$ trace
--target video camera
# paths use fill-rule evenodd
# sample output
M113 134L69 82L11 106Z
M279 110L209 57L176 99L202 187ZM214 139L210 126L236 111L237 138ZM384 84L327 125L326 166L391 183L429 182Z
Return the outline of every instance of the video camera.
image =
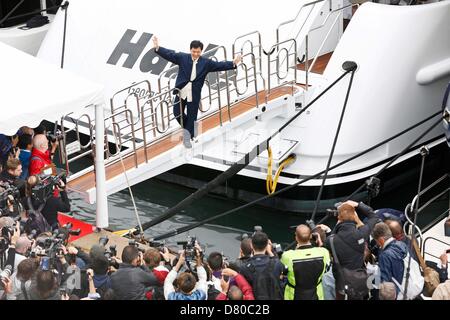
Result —
M0 287L4 288L3 287L3 281L10 278L10 275L11 277L13 267L10 265L6 265L4 269L0 274Z
M7 214L8 208L10 205L14 205L18 203L19 203L20 196L20 192L18 188L17 187L6 182L0 182L0 216L5 215Z
M64 137L61 131L57 130L57 131L53 133L52 132L48 132L47 131L46 136L49 141L49 142L53 143L57 141L63 140Z
M264 231L263 230L262 226L254 226L254 230L251 237L253 237L254 234L259 231L260 232ZM243 233L241 236L241 241L250 237L248 233Z
M188 262L189 263L195 259L197 255L195 250L196 240L197 240L195 236L188 236L187 239L187 241L181 241L177 242L177 245L182 245L185 253L185 258L187 263Z
M80 234L82 230L78 229L72 230L73 225L69 222L60 229L55 229L53 233L50 237L38 238L36 242L36 246L31 252L31 257L42 256L49 257L52 267L55 262L56 258L60 257L63 253L62 248L66 243L67 240L70 235L74 235L76 236Z
M138 242L135 241L137 240L131 239L133 240L129 240L128 245L135 246L136 246L141 253L145 253L145 249L144 249L140 247Z
M119 266L118 262L114 259L112 258L117 256L117 246L115 245L110 245L107 250L106 246L109 241L109 239L106 235L105 237L101 237L99 240L99 245L103 246L105 248L104 255L108 260L110 266L111 266L117 269L119 268Z
M52 197L55 186L59 185L62 180L63 182L66 176L66 172L62 170L62 172L55 176L43 174L39 175L40 181L37 185L32 188L32 198L41 203L45 203L48 199Z
M281 257L281 256L284 251L281 245L282 244L272 242L272 248L277 255ZM262 226L254 226L254 230L252 236L252 237L258 232L263 232L263 230ZM247 233L244 233L241 237L242 241L243 240L250 237L249 236Z
M160 252L164 252L165 244L165 243L163 240L162 242L156 241L150 241L149 243L150 247L152 247L160 251Z

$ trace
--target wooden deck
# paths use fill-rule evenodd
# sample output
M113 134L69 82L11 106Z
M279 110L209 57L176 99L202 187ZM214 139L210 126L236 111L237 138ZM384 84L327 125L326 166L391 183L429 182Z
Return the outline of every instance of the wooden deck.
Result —
M311 71L311 72L320 74L324 74L323 73L333 53L331 52L326 54L325 54L318 57ZM303 63L297 65L297 69L304 71L305 71L305 63ZM313 59L309 60L308 61L308 69L309 67L313 61Z
M136 150L139 165L146 162L145 151L149 161L159 155L169 150L182 143L182 131L178 130L162 139L147 145L146 150L142 147ZM85 193L89 190L95 187L95 173L92 171L69 182L68 186L70 190ZM231 107L231 118L233 119L246 112L252 109L256 106L256 94L250 98L246 99ZM202 130L199 134L204 133L220 125L219 111L201 120L199 126ZM110 164L105 167L107 181L123 173L123 168L121 162L117 161ZM267 100L272 100L287 94L293 94L291 85L288 87L282 87L272 90ZM127 171L135 167L135 159L134 154L125 156L123 160ZM263 104L265 100L266 91L258 92L259 105ZM228 115L227 108L222 108L222 120L225 124L228 120Z

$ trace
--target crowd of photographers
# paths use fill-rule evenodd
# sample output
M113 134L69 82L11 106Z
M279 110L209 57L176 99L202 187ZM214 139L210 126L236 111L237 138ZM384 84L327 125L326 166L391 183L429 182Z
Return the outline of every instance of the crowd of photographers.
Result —
M0 298L11 300L67 300L71 299L170 300L336 300L348 299L361 300L429 299L450 300L450 283L447 272L447 253L442 253L439 263L424 261L416 243L403 233L404 214L392 210L374 210L361 202L348 201L337 205L333 212L338 222L333 229L325 225L300 225L295 228L293 244L283 251L279 244L273 243L260 227L255 227L253 235L243 235L238 259L232 261L219 252L206 253L194 236L181 244L184 250L169 249L162 243L150 243L152 248L144 250L142 245L133 240L118 254L115 244L107 246L109 239L104 237L86 253L68 243L69 236L79 234L79 230L72 230L72 225L58 225L57 212L70 212L70 203L65 190L64 176L56 172L52 162L58 139L41 128L22 127L14 137L0 136L0 152L2 168L0 175Z
M86 253L67 242L68 236L75 232L70 225L60 226L52 232L30 235L21 228L21 221L16 222L10 217L0 217L0 227L10 233L0 275L2 287L0 293L3 299L20 300L61 300L93 299L112 300L332 300L349 299L364 300L368 299L381 300L421 299L450 300L450 283L447 272L447 255L443 253L438 264L423 260L410 239L403 234L401 217L392 215L387 218L373 212L371 208L362 203L347 201L339 206L336 213L338 222L333 230L325 225L314 226L300 225L295 228L295 245L290 249L282 250L279 244L272 243L261 227L257 227L251 236L242 236L239 258L232 262L220 252L206 252L194 237L189 237L187 241L180 243L182 250L165 247L163 243L150 243L153 247L147 248L131 239L119 256L115 245L107 246L109 239L104 237Z

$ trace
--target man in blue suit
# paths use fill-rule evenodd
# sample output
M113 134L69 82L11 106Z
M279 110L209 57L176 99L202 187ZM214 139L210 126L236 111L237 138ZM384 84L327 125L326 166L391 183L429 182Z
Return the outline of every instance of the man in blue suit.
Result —
M196 120L201 97L201 91L206 77L209 72L215 72L235 69L237 65L241 60L240 54L232 61L227 61L219 62L202 57L203 43L197 40L192 41L190 45L190 54L177 52L159 46L158 38L154 35L153 39L155 52L163 58L179 66L179 70L176 81L175 87L180 90L180 99L177 99L178 103L174 107L174 116L181 125L181 116L183 117L182 122L184 129L183 142L186 148L192 148L190 140L194 137L194 124ZM187 105L187 116L184 110Z

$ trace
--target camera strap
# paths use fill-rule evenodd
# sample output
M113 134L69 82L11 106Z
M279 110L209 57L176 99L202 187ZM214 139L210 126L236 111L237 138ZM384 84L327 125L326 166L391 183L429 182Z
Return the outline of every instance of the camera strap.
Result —
M24 296L25 300L29 300L29 298L26 290L25 283L26 282L21 281L21 290Z

